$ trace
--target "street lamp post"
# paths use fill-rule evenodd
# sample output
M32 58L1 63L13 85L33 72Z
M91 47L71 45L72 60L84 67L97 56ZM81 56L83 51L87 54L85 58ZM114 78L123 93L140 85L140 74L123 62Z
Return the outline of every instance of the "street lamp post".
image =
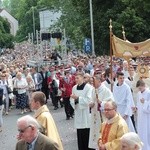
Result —
M92 4L92 0L89 0L90 4L90 13L91 27L91 31L92 45L92 55L95 55L95 51L94 38L94 33L93 20L93 11Z
M64 27L64 40L65 52L65 58L67 56L67 52L66 39L66 29Z
M33 23L33 37L35 40L35 18L34 7L32 5L32 11Z

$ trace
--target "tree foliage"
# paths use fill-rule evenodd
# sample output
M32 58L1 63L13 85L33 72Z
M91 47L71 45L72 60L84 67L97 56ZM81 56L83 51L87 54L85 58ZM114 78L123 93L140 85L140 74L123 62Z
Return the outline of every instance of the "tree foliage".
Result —
M9 22L5 19L1 17L0 18L0 48L12 48L13 46L13 37L10 33L10 26Z
M19 24L19 29L16 36L16 41L21 42L19 41L25 40L28 35L28 33L32 33L34 32L33 29L33 16L35 19L35 29L38 30L40 29L39 20L38 4L38 0L9 0L9 5L7 6L11 14L18 20ZM4 2L5 4L5 1Z
M122 25L124 25L127 39L132 42L137 42L142 41L149 38L150 28L149 24L150 20L150 0L112 0L108 1L100 0L92 0L93 8L94 31L95 37L95 50L97 54L109 54L109 22L110 18L112 19L113 23L112 22L113 28L113 33L122 38ZM83 38L91 38L90 17L90 13L89 0L19 0L21 1L15 0L9 0L11 7L11 11L16 17L19 21L20 25L20 30L19 28L18 35L19 39L25 37L29 32L33 32L33 26L32 17L33 13L32 10L32 6L34 6L35 15L36 21L36 29L39 30L39 18L38 9L46 7L48 9L62 10L61 11L63 15L62 15L58 24L61 28L65 28L67 35L71 40L74 43L79 47L82 48Z

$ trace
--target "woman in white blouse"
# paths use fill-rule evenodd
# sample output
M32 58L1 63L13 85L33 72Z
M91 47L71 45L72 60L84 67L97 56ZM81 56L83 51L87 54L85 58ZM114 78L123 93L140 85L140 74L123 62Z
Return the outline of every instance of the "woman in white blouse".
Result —
M16 88L18 93L17 92L16 99L16 107L17 109L21 109L21 114L25 114L23 113L26 112L27 103L27 99L26 90L28 85L26 79L22 77L22 73L20 72L18 72L16 76L16 78L14 82L14 88Z

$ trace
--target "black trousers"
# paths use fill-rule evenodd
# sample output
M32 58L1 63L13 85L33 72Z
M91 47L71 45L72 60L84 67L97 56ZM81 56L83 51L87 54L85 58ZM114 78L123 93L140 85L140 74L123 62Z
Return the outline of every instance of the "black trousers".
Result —
M57 96L53 93L55 92L50 92L50 96L52 101L52 103L54 107L58 107L58 100Z
M66 116L66 117L70 117L73 116L74 112L74 110L71 105L70 102L70 97L64 97L63 100L65 110Z
M88 148L89 138L90 128L87 128L83 129L77 129L77 136L78 146L78 150L93 150L95 149Z
M56 96L57 99L59 104L60 104L61 107L63 107L63 102L61 100L60 102L61 96Z
M59 98L60 97L56 96L54 98L54 106L58 108L58 104Z
M134 115L132 115L131 118L135 131L137 132L137 131L134 119Z
M9 99L9 107L13 106L12 105L12 101L13 100Z
M49 99L49 89L47 88L42 88L41 91L45 94L46 98L46 102L47 104L47 100Z

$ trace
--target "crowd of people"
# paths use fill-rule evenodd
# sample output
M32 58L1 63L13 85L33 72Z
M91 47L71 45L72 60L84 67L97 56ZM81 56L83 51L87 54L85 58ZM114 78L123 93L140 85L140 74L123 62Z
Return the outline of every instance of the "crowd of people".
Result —
M73 57L71 54L67 56L67 63L61 63L56 58L60 56L57 54L54 62L50 65L43 65L39 67L27 65L27 61L29 58L29 51L25 50L22 52L17 49L11 53L9 49L2 57L0 67L0 132L3 128L3 115L9 115L10 108L14 105L22 115L28 111L36 110L34 116L23 116L18 120L17 125L19 133L18 138L19 141L16 147L17 150L23 150L22 146L26 149L27 143L37 149L40 149L40 141L42 141L43 149L56 149L63 150L63 145L56 126L47 106L47 104L51 99L55 112L60 107L64 107L66 120L74 119L74 126L77 130L77 142L79 150L132 150L150 150L150 127L150 73L148 64L147 63L148 70L146 77L141 75L139 72L139 63L143 67L143 62L138 59L131 59L127 61L123 59L113 57L112 64L111 67L110 56L104 56L94 57L85 55ZM51 56L51 62L53 59ZM48 138L50 139L48 143ZM34 148L29 148L30 150Z

